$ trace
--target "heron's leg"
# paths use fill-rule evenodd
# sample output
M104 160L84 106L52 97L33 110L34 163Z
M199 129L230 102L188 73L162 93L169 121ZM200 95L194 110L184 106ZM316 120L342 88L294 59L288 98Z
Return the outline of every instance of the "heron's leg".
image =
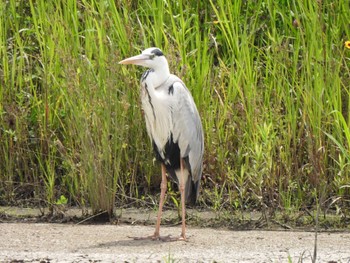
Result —
M181 171L180 190L181 198L182 216L182 229L181 233L180 240L186 240L185 230L186 226L185 220L185 185L184 166L184 162L182 158L180 156L180 167Z
M166 168L164 164L161 164L162 175L162 179L160 189L161 187L161 193L160 197L158 214L157 219L156 227L154 235L155 238L158 238L160 235L160 228L162 213L162 211L164 203L165 196L167 188L167 181L166 172Z
M162 214L162 210L164 202L166 192L167 188L166 168L164 164L161 164L162 175L161 188L161 193L160 198L159 207L156 226L154 234L149 236L143 237L131 237L135 240L143 240L147 239L156 240L168 241L172 241L174 240L170 236L161 237L160 234L160 227Z

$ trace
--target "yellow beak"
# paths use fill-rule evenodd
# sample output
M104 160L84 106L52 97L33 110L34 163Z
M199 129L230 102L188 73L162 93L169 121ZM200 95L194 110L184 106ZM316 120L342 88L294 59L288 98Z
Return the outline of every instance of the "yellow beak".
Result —
M123 60L118 63L121 64L134 64L138 65L141 62L149 59L149 55L141 54L139 55L137 55Z

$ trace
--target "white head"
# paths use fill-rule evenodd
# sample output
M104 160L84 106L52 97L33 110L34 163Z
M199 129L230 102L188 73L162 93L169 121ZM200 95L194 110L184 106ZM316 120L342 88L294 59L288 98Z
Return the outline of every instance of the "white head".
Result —
M132 64L150 68L154 69L155 71L159 70L163 71L168 69L169 68L168 63L165 57L160 49L155 47L145 49L142 53L142 54L131 57L123 60L118 63L121 64Z

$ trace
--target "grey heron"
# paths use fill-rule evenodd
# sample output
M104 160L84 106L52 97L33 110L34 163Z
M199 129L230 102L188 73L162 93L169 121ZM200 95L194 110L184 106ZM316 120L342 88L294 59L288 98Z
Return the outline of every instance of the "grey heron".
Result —
M157 160L161 162L161 171L162 175L160 200L156 226L154 234L146 238L165 240L168 238L172 240L186 240L185 203L195 204L198 196L203 166L202 163L204 148L203 129L198 111L190 92L181 79L170 73L168 62L160 49L155 47L144 50L141 54L120 61L119 64L133 64L149 68L143 74L141 78L141 99L147 131L153 146ZM178 184L181 196L182 220L182 229L180 237L176 238L164 237L160 237L160 227L162 212L167 186L167 175Z

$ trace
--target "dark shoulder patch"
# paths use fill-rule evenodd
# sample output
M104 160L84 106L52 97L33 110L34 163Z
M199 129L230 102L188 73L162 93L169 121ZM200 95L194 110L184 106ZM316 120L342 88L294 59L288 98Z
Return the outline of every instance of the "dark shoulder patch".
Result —
M150 52L156 56L163 56L163 54L161 50L157 48L153 50Z
M171 95L169 94L173 95L174 91L173 83L168 89L168 94Z
M142 74L141 78L141 82L142 82L148 77L149 73L155 71L153 69L149 69L147 70Z

